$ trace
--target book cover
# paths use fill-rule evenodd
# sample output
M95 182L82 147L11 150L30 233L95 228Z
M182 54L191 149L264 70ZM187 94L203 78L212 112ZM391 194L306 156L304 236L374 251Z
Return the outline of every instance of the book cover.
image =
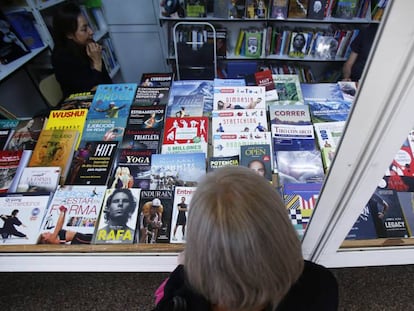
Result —
M313 150L316 148L314 130L312 125L302 125L280 124L271 124L271 130L273 142L273 148L274 152L283 151L311 150Z
M292 32L291 34L291 38L289 44L289 51L288 53L289 57L299 58L303 58L305 55L307 47L308 38L309 34L304 32Z
M314 123L325 122L346 121L348 117L351 108L351 104L349 101L341 100L337 100L335 101L308 101L307 103L309 107L312 122Z
M231 156L240 155L240 146L244 145L255 144L264 144L271 145L272 141L271 132L258 132L254 133L250 132L228 132L224 133L212 133L212 152L214 157Z
M331 35L319 35L316 39L314 52L314 56L317 58L324 59L335 59L337 52L338 46L339 44L337 39Z
M77 130L81 134L83 131L88 112L88 109L72 109L70 110L51 110L48 118L44 127L44 129L49 130ZM75 148L77 148L81 139L81 135L79 135Z
M61 109L63 110L80 109L89 109L90 106L93 100L95 93L95 91L87 91L83 92L70 94L67 98L66 97L63 101L61 105Z
M61 184L63 184L67 176L74 152L79 133L77 130L42 130L37 143L34 149L28 165L30 167L58 166L62 169L61 178Z
M93 240L92 244L133 244L135 239L136 231L136 227L138 219L138 205L140 201L140 195L141 189L134 188L126 189L113 189L115 188L105 190L105 195L102 206L97 227L93 236Z
M127 119L125 118L107 118L103 119L86 119L84 127L81 138L81 140L86 141L122 141L125 130Z
M133 104L133 106L155 106L162 105L166 106L168 103L170 87L166 86L162 87L163 86L157 87L148 87L138 86Z
M178 81L173 81L170 91L168 105L168 111L180 111L180 107L174 107L174 96L193 95L200 94L204 96L203 115L209 115L213 109L213 87L214 83L213 80L182 80Z
M152 150L158 153L161 147L162 141L162 129L133 129L135 128L130 129L126 128L121 144L121 148L124 149L147 150Z
M403 238L409 236L402 208L396 190L382 189L378 187L368 201L367 205L372 216L378 237L383 238L398 237Z
M327 0L309 0L308 6L307 19L323 20L325 16L325 9L327 4Z
M197 186L199 181L206 173L206 155L203 153L179 153L175 154L153 154L151 162L151 179L150 190L174 190L174 186Z
M374 222L373 218L369 210L368 206L365 206L347 235L345 239L348 240L360 240L375 239L377 238L377 234L375 229Z
M245 15L247 19L254 19L267 18L268 14L268 1L262 0L246 0L245 9L246 9L246 13Z
M0 233L2 240L2 245L13 245L36 244L37 239L43 217L49 202L50 197L50 193L0 193Z
M9 189L16 175L19 164L22 157L23 150L17 150L13 151L5 150L0 150L0 193L4 192L8 192Z
M286 19L288 16L288 12L289 0L271 0L272 6L271 4L270 18L281 19Z
M15 130L11 128L7 129L0 129L0 150L4 150L11 138Z
M203 152L207 155L208 151L209 131L209 117L188 117L186 118L167 118L165 121L162 146L162 153Z
M302 125L311 125L311 119L309 110L308 106L303 104L291 105L282 105L275 102L268 106L270 121L273 124L279 124Z
M266 102L268 102L278 100L278 96L275 85L272 75L272 71L269 69L265 70L263 70L259 71L254 74L256 83L259 86L264 86L265 88L265 94Z
M19 179L17 187L16 192L54 192L57 188L59 184L61 172L61 168L58 166L54 167L25 167L22 172Z
M9 63L29 53L30 53L30 49L25 43L13 26L8 20L4 13L0 9L0 25L1 23L0 32L2 40L0 40L0 64L4 65Z
M0 129L14 129L18 126L19 122L19 120L17 119L0 119Z
M175 95L173 98L172 105L167 107L166 116L169 117L179 117L181 118L188 117L203 116L204 100L204 95L196 94L188 95Z
M358 9L359 1L357 0L337 0L336 3L333 13L333 16L337 18L350 19L351 19L356 16L357 11Z
M304 234L311 217L322 187L322 183L285 183L283 186L283 198L290 217L292 223L294 227L298 233L300 238L302 238Z
M212 132L265 132L269 131L267 124L267 117L265 109L234 109L230 110L217 110L212 112L211 128Z
M234 79L230 78L215 78L213 82L214 84L213 89L213 91L215 87L228 87L241 86L245 86L246 84L245 79L237 78Z
M136 239L137 243L151 244L158 243L170 243L171 226L174 198L174 190L141 190L139 205L139 216L136 230L137 234Z
M101 209L106 187L104 186L83 186L59 186L53 195L49 204L41 225L39 235L39 243L48 244L90 244Z
M414 237L414 196L413 192L397 192L398 198L400 203L403 210L405 220L408 232L410 237Z
M191 202L192 196L196 189L196 187L181 187L177 186L174 191L174 200L173 205L172 218L171 222L170 243L185 243L186 237L186 232L187 216L188 212L191 207Z
M336 148L339 143L345 128L345 121L334 121L332 122L322 122L313 124L315 131L315 133L319 148L328 147Z
M240 163L239 155L235 155L231 156L212 156L208 158L207 168L207 172L211 172L219 168L225 167L228 166L238 166Z
M320 152L317 150L305 150L301 151L276 151L276 160L279 183L283 185L287 183L323 183L325 176Z
M90 119L119 118L128 118L129 110L133 102L135 97L137 87L137 83L119 83L117 84L102 84L98 85L96 92L89 110L87 118Z
M24 9L23 10L19 10L6 13L7 20L8 20L25 44L29 49L34 49L39 48L44 46L44 45L38 31L37 32L35 17L28 11Z
M244 55L247 57L256 58L260 57L261 53L262 39L262 32L258 30L251 30L247 29L245 32L245 51Z
M82 141L79 147L76 151L73 157L68 175L64 184L71 185L106 185L112 173L114 160L115 160L117 150L118 142L114 141L113 142L101 141Z
M278 95L279 101L283 103L289 104L294 103L303 103L303 98L300 81L299 76L294 74L275 74L272 75Z
M354 102L357 90L357 83L354 81L339 81L337 82L342 93L343 98L346 100L351 102L352 103Z
M187 0L186 3L185 10L187 18L188 17L206 17L207 15L207 5L206 0Z
M165 110L166 112L165 106L132 106L129 113L126 125L126 129L156 130L162 130L164 126Z
M157 72L148 72L142 74L139 86L148 87L171 87L172 83L174 80L174 73L172 72L159 73Z
M291 18L301 18L305 19L307 16L308 4L308 0L289 0L289 4L288 17Z
M109 188L132 188L149 189L151 178L151 157L155 150L145 150L123 149L119 149L115 159L114 168L112 175L108 184Z
M259 175L265 178L270 181L272 181L272 174L273 168L272 157L272 153L270 145L241 145L240 148L240 165L247 167L255 171Z
M341 89L338 83L301 83L301 87L302 93L305 103L309 101L329 101L344 100Z
M264 86L214 86L213 107L214 110L223 110L246 109L266 109L266 90Z
M325 173L327 174L334 158L335 157L336 149L337 148L329 147L322 147L321 150L321 155L324 167Z
M46 118L42 117L35 117L32 119L24 120L20 120L15 128L15 130L7 145L5 149L10 150L33 150L38 140L40 134L45 124Z

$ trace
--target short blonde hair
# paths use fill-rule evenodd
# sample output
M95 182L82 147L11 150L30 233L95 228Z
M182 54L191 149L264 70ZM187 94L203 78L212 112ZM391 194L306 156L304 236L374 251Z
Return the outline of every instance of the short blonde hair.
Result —
M190 285L211 303L226 307L231 310L250 310L270 304L277 305L302 272L304 263L299 238L291 223L282 199L276 190L267 180L245 167L232 166L219 169L207 174L199 184L192 198L187 227L187 239L184 263L186 274Z

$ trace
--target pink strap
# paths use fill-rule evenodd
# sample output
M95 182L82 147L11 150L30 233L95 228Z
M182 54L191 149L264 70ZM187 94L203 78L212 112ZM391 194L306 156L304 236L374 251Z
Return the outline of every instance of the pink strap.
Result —
M164 289L167 282L169 278L166 278L156 290L155 293L155 303L156 305L160 302L164 295Z

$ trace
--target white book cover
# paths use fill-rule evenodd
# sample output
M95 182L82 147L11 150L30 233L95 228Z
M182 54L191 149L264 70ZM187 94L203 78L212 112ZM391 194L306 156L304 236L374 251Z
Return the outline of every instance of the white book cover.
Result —
M38 193L4 193L0 195L0 236L2 245L36 244L38 237L40 227L47 208L50 197L50 193L46 193L42 194Z
M338 145L342 136L345 126L345 121L335 121L331 122L322 122L313 124L315 132L320 149L324 147L329 147L336 148Z
M213 107L214 110L220 110L243 109L266 109L266 91L264 86L214 86Z
M272 136L270 132L243 133L241 132L230 132L228 133L213 133L212 140L212 144L213 150L212 152L214 157L229 156L240 156L240 146L244 145L265 144L272 145Z
M53 196L41 226L40 233L52 233L56 230L64 230L78 233L88 235L91 240L102 206L103 199L105 194L106 186L76 185L71 186L62 186L58 187ZM60 244L73 244L72 241L61 239ZM62 213L64 218L63 224L60 229L59 220ZM67 210L63 213L62 209Z
M187 222L187 218L188 212L191 206L191 199L197 187L189 187L177 186L174 191L174 198L172 215L170 239L170 243L185 243L185 237L186 239L185 231Z
M22 172L17 187L17 192L25 192L44 191L48 191L53 192L58 188L59 181L61 174L61 169L58 165L53 167L25 167Z
M264 109L234 109L232 110L216 110L212 112L212 118L211 127L212 133L223 132L264 132L269 131L266 110Z

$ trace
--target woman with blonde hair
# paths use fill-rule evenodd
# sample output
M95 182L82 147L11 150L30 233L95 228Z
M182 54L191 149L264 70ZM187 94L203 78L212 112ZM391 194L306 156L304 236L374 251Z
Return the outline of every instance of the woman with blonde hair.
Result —
M238 166L222 168L208 174L199 184L192 198L188 217L186 250L180 265L173 272L157 291L158 295L155 310L177 310L248 311L275 310L336 310L338 306L338 286L335 278L329 270L321 266L304 260L302 254L300 241L291 223L281 197L268 181L248 168Z

